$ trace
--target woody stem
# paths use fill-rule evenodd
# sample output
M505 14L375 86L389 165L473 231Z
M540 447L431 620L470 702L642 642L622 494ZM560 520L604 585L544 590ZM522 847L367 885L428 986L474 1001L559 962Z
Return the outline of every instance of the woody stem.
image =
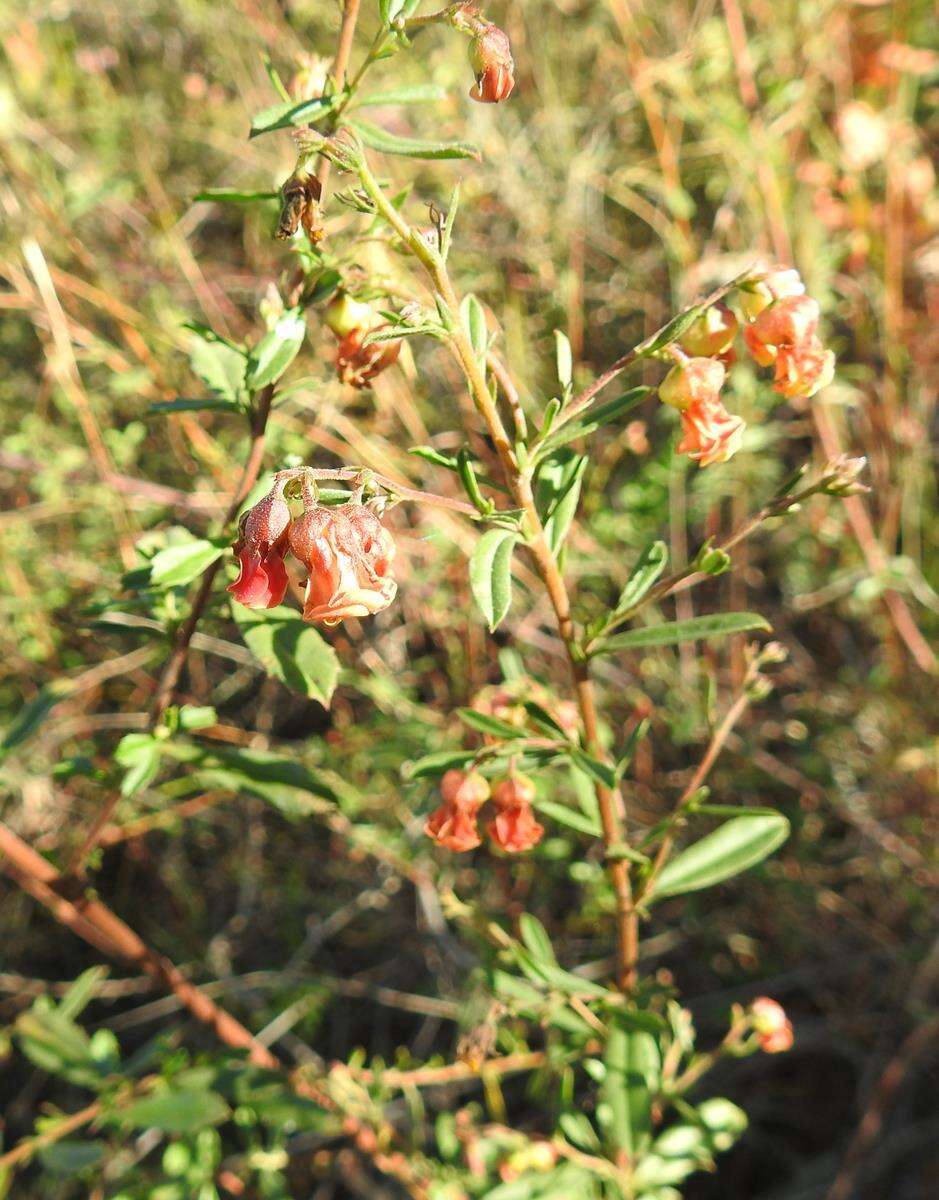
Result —
M583 725L585 749L594 757L605 758L599 735L598 717L589 667L578 644L567 586L550 547L534 500L530 467L523 467L503 422L485 376L485 371L459 319L460 301L441 255L422 238L389 202L362 157L357 167L363 186L377 208L426 271L449 316L448 329L450 344L468 382L474 404L485 424L500 459L505 479L515 502L522 511L527 544L548 595L567 654L572 682ZM628 864L620 857L609 857L607 865L615 896L617 913L617 982L624 991L635 987L638 946L638 922ZM608 851L624 842L621 814L623 800L619 791L598 783L595 787L605 847Z

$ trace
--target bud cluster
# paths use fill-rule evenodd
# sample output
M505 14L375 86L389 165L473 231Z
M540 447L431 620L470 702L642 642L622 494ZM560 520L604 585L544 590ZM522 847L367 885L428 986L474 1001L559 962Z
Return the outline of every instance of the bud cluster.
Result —
M490 798L495 809L494 818L487 823L487 831L494 845L508 853L520 853L531 849L541 841L545 829L537 822L532 806L536 792L534 784L527 776L515 773L495 784L492 789L480 773L452 769L443 776L440 787L442 803L428 819L424 827L425 833L440 845L455 852L470 851L481 844L478 822L480 809Z
M288 552L307 570L303 620L333 626L347 618L369 616L386 608L393 602L397 588L390 569L396 551L393 539L372 507L356 502L325 508L306 495L303 513L294 519L283 493L284 484L280 481L272 491L243 516L234 549L241 567L238 579L227 588L237 602L251 608L271 608L281 603L289 585L285 557Z

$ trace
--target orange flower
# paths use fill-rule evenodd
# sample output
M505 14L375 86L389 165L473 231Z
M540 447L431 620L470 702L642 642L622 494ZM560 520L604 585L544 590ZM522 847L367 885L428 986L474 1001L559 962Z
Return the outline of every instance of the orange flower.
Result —
M740 447L745 427L744 420L727 412L719 399L705 399L692 404L680 414L683 432L683 436L677 447L677 453L685 453L701 467L728 461Z
M794 1040L793 1027L781 1005L767 997L759 997L750 1004L750 1014L753 1030L757 1035L761 1049L768 1053L779 1053L790 1049Z
M441 779L440 790L443 802L425 823L424 832L440 845L455 852L466 852L480 845L480 839L477 826L478 811L489 796L489 787L485 779L477 772L465 772L451 768Z
M787 298L805 294L805 286L797 270L780 265L763 267L758 275L755 275L742 286L739 293L739 301L747 318L753 320L767 307L777 301Z
M286 591L288 580L284 559L290 512L282 493L282 486L275 489L244 514L241 520L238 538L234 546L240 565L239 577L227 589L236 601L250 608L271 608L281 603Z
M725 304L715 304L709 308L689 326L680 339L681 346L688 355L707 357L726 356L731 349L739 327L739 322L731 310Z
M714 358L694 357L674 366L659 388L660 399L679 410L683 433L676 452L686 453L701 466L727 461L740 447L745 426L743 419L728 413L719 397L726 373L723 364Z
M396 362L401 353L402 339L366 343L365 339L370 330L366 328L355 328L340 339L336 361L337 373L340 380L358 389L365 388L372 379ZM390 328L387 322L374 327L375 329Z
M531 803L536 793L533 782L524 775L514 775L497 784L492 790L492 798L497 810L496 818L488 824L488 832L494 843L507 853L520 853L531 849L540 842L544 834L544 829L536 820Z
M471 41L469 53L476 80L469 94L475 101L485 103L498 103L507 99L514 87L514 62L508 37L503 30L492 24L487 24Z
M806 295L783 298L764 309L744 331L745 341L755 361L761 366L775 365L774 389L788 398L809 397L831 381L834 371L835 358L832 352L825 349L817 334L820 312L817 302Z
M372 615L388 607L394 599L397 586L391 574L391 565L395 552L393 539L373 510L362 504L350 503L331 509L317 506L310 509L289 527L289 545L292 553L309 571L303 615L304 620L332 626L348 618Z

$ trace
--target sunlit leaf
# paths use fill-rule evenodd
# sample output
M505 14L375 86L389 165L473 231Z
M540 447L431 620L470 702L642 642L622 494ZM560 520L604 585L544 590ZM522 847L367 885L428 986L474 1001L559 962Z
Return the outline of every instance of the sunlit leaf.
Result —
M704 889L739 874L763 860L785 841L789 833L789 822L781 813L768 810L762 815L747 814L733 818L680 853L666 865L654 883L651 894L653 899Z

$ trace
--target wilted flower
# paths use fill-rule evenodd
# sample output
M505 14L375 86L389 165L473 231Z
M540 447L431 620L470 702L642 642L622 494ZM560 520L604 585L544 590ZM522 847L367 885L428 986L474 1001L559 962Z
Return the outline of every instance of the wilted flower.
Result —
M805 286L797 270L783 265L763 266L740 288L739 297L741 307L748 319L753 320L770 304L788 297L805 295Z
M383 322L368 303L356 300L343 291L338 291L323 311L323 320L339 340L336 363L338 378L356 388L364 388L376 376L396 361L400 354L402 342L400 338L367 342L368 335L390 327L387 322Z
M302 227L312 244L316 245L325 235L319 203L322 193L322 188L317 176L307 167L299 165L281 188L282 208L275 236L282 240L290 239Z
M514 87L514 62L508 37L504 31L492 24L486 23L482 29L472 38L469 53L476 81L469 94L472 99L485 103L498 103L508 98Z
M366 387L372 379L394 363L400 355L402 343L400 338L385 341L369 342L365 340L369 330L363 328L352 330L340 339L336 362L338 376L341 381L359 389ZM385 323L377 326L376 330L391 328Z
M739 323L731 310L725 304L715 304L710 307L690 325L680 339L681 346L686 353L693 356L712 357L726 355L731 348L738 330Z
M348 618L372 615L388 607L395 598L397 587L390 571L395 552L393 539L372 508L355 502L332 508L312 506L290 526L288 537L290 551L309 571L303 615L304 620L332 626Z
M425 823L424 832L443 847L458 852L464 852L481 845L476 821L479 810L489 795L489 785L480 773L451 769L445 773L441 781L440 790L443 802Z
M696 356L674 366L659 388L660 399L679 410L683 433L676 452L686 453L701 466L727 461L740 447L745 426L743 419L727 412L719 396L726 374L724 366L717 359Z
M283 495L282 486L278 486L248 511L241 519L239 534L234 546L240 565L240 576L227 589L239 603L251 608L270 608L282 603L289 580L284 564L291 513Z
M768 1053L783 1052L791 1048L794 1038L792 1025L782 1007L778 1002L766 997L759 997L750 1004L749 1012L753 1029L757 1035L761 1049Z
M492 798L496 808L496 816L488 825L488 832L495 844L508 853L517 853L529 850L539 843L544 834L544 828L537 822L531 805L536 793L534 783L525 775L513 775L496 784L492 791Z

